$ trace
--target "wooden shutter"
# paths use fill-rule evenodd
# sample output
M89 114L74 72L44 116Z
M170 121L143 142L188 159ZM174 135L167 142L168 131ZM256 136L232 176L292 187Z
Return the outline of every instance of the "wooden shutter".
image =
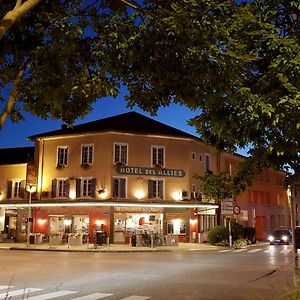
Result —
M7 198L12 198L12 181L7 181Z
M69 197L70 184L68 180L65 180L64 183L64 197L68 197L67 198Z
M76 196L77 198L81 197L81 179L76 179Z
M57 179L53 179L55 180L52 180L52 188L51 192L52 198L55 198L56 196L57 183Z
M115 145L115 149L114 154L115 155L114 160L115 163L119 162L120 150L120 149L119 145Z
M125 178L121 178L119 181L120 187L119 186L120 193L119 197L121 198L125 198L126 196L126 180Z
M91 197L95 197L96 187L96 178L92 178L94 179L91 179Z
M148 198L153 198L153 181L152 180L148 180Z
M25 198L26 195L25 192L26 183L25 180L22 180L20 184L20 198Z
M163 199L163 180L159 180L158 182L159 186L159 198L162 199Z

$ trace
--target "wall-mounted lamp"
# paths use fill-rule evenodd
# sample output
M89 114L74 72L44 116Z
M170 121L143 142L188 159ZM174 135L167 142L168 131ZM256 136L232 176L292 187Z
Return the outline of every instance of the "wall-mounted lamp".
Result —
M134 195L136 198L140 200L141 199L144 197L145 197L145 193L143 191L139 190L137 190Z
M46 222L46 220L44 219L39 218L37 221L38 224L41 225L45 224Z
M98 219L98 220L95 221L95 223L98 227L99 226L103 225L103 221Z
M105 199L107 196L107 192L103 189L99 189L98 192L98 194L101 199Z

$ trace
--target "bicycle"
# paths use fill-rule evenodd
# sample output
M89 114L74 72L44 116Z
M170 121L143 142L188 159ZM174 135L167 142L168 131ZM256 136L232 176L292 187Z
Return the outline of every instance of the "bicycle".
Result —
M153 245L154 247L158 246L162 246L163 244L163 242L161 238L157 233L153 234L144 233L142 234L141 245L144 247L151 247L151 238L153 242L152 246Z

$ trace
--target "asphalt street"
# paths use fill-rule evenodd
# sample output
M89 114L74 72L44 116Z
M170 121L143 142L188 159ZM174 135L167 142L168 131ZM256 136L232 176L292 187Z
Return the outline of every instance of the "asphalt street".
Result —
M135 300L158 299L205 299L209 300L260 299L275 299L279 295L284 293L292 287L294 282L294 263L291 246L283 246L260 245L253 247L239 250L227 249L200 251L193 249L183 252L133 253L91 253L24 251L0 250L0 299L5 299L5 296L11 296L11 299L24 299L24 292L30 300L58 299L65 300L74 299L78 300L117 299Z

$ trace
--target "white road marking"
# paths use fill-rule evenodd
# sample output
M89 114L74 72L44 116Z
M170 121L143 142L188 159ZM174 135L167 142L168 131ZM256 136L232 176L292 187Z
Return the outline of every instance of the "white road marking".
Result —
M76 298L72 298L71 300L96 300L105 298L111 296L113 296L113 294L97 293L93 293L95 294L92 294Z
M262 250L263 249L258 248L260 249L255 249L247 251L250 253L255 253Z
M14 291L8 291L8 293L1 293L0 295L0 299L8 299L13 296L24 295L26 298L28 294L29 294L36 291L40 291L43 289L35 288L25 288L27 289L22 289Z
M125 298L119 299L122 300L143 300L150 299L150 297L142 296L138 296L132 295L134 296L130 296Z
M279 252L281 253L288 254L291 250L292 249L283 249L283 250Z
M190 251L200 251L202 249L187 249Z
M67 295L77 293L77 291L67 291L61 290L63 291L59 291L46 294L40 295L39 296L29 297L28 300L44 300L51 299L64 296Z
M10 289L14 287L15 286L0 286L0 290L5 289Z
M269 253L270 251L269 250L265 250L264 253Z
M232 251L231 250L231 249L227 250L220 250L219 252L223 253L228 252Z

